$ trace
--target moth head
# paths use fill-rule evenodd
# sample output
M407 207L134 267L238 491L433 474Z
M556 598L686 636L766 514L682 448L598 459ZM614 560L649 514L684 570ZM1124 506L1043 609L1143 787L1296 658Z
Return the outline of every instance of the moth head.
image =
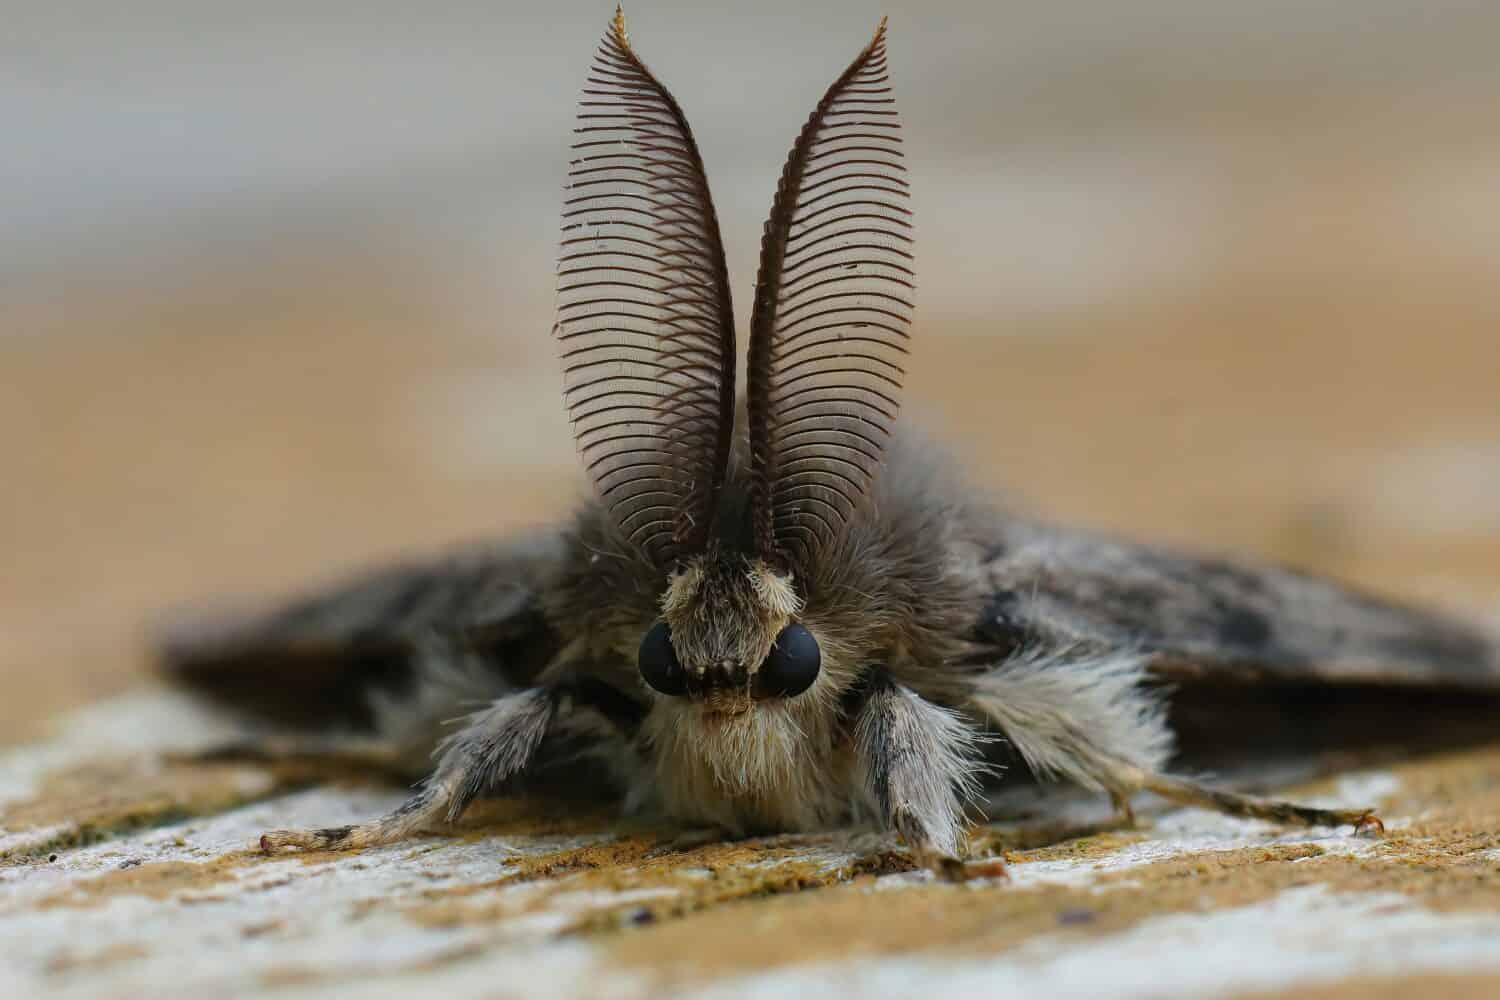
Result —
M796 617L802 606L790 578L759 559L710 553L687 560L671 577L661 604L662 617L642 637L638 662L643 681L660 693L744 705L751 699L796 697L816 681L822 661L817 639Z
M843 530L864 512L898 411L913 286L910 214L898 119L886 74L885 22L819 101L788 155L765 227L750 322L746 384L747 504L721 504L735 431L736 336L723 245L701 157L681 107L638 56L618 10L596 55L580 104L564 205L555 332L563 362L565 399L582 459L612 525L666 581L661 618L642 638L639 660L643 680L665 695L734 691L786 698L806 690L820 674L819 641L801 621L796 580L812 578Z

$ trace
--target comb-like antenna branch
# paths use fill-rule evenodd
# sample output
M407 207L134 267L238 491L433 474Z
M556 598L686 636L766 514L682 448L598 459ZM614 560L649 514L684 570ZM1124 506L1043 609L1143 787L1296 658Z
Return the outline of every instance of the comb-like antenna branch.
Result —
M732 306L719 228L699 152L680 106L635 54L619 6L594 60L580 103L562 217L555 333L561 348L566 404L588 473L617 527L663 567L706 545L727 463L733 428L735 349Z
M914 285L907 187L897 115L888 84L885 55L886 22L883 17L870 43L828 90L800 133L788 157L764 231L751 325L748 376L752 529L756 548L767 558L804 568L833 540L867 497L898 410Z

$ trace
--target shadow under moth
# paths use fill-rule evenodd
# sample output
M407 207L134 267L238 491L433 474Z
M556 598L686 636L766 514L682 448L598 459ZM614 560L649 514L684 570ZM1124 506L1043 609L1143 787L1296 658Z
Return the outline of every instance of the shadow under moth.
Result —
M1325 810L1216 790L1167 771L1179 733L1175 703L1219 708L1223 720L1262 705L1250 742L1279 743L1290 718L1303 728L1335 727L1347 709L1385 691L1397 717L1424 691L1478 696L1500 690L1500 641L1479 627L1379 600L1299 573L1171 552L1052 526L976 496L940 452L897 419L915 287L911 212L898 113L888 78L885 23L825 92L791 146L765 225L750 320L743 402L736 397L736 328L723 247L703 163L681 106L639 58L618 11L601 42L582 92L563 203L556 330L568 414L594 494L570 522L545 533L371 574L263 613L176 629L164 641L163 660L177 679L219 701L288 726L265 747L380 747L404 767L431 771L394 813L353 826L265 834L264 850L356 848L397 841L456 819L477 796L522 777L564 773L557 765L588 760L629 809L735 835L868 823L897 834L918 862L949 878L971 873L965 834L1005 769L1105 793L1126 820L1136 792L1285 823L1378 827L1371 809Z

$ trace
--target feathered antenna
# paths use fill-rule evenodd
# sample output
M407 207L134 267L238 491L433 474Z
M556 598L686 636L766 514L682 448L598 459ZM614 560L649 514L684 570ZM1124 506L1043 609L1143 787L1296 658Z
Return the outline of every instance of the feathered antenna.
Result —
M910 214L897 115L886 72L886 22L883 17L872 39L818 103L789 154L764 231L750 333L748 387L754 540L762 556L805 566L840 530L869 491L899 407L914 283Z
M596 489L618 527L660 565L667 565L705 544L725 472L733 429L735 346L732 307L720 232L699 152L680 106L635 54L619 7L594 59L580 105L562 217L556 332L564 368L565 398L580 453Z

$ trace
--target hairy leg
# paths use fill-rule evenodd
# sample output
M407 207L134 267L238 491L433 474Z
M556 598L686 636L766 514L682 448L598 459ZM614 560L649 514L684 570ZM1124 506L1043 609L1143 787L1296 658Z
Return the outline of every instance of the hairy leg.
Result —
M301 831L293 830L271 831L260 838L260 848L268 854L284 848L337 850L354 849L400 841L440 822L454 822L477 796L496 783L521 771L530 762L558 711L560 691L536 687L498 699L487 708L471 716L464 728L443 742L438 765L413 796L388 815L363 824Z
M1358 832L1382 827L1372 809L1327 810L1219 791L1164 773L1172 745L1161 694L1149 686L1143 657L1132 654L1060 649L1041 654L1027 653L998 665L976 681L973 706L996 723L1038 777L1065 779L1108 794L1125 822L1134 822L1129 800L1136 792L1151 791L1172 801L1211 808L1232 815L1307 825L1354 825Z
M878 674L855 720L854 739L857 779L878 810L879 819L899 834L920 863L947 879L963 879L974 873L959 858L964 825L963 802L977 793L984 767L977 752L978 737L960 718ZM988 866L987 874L1003 873L1003 864Z

